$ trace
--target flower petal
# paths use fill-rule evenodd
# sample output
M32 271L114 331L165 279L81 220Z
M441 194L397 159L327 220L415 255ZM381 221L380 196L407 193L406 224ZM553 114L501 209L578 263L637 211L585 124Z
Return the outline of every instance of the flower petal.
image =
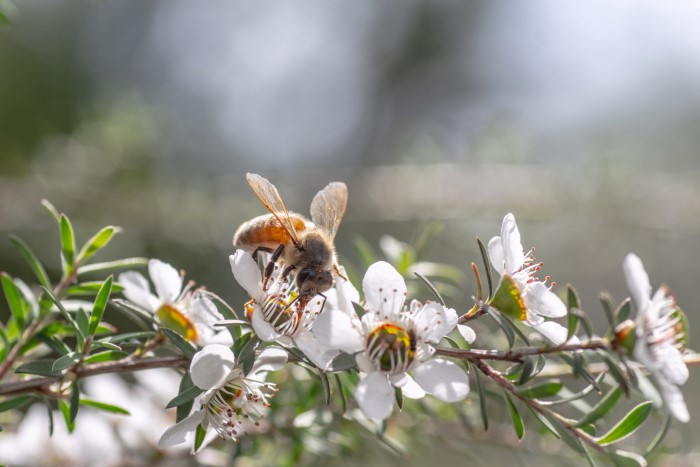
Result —
M455 402L464 399L467 395L469 391L469 383L468 376L462 368L453 362L448 360L436 358L423 363L413 370L413 376L418 384L427 392L441 400L447 402Z
M567 328L553 321L544 321L537 324L528 323L537 331L552 342L556 346L565 344L568 332Z
M281 369L288 362L288 354L286 350L273 346L265 348L258 356L254 363L250 373L250 375L255 375L262 372L275 371Z
M303 331L294 337L294 342L299 349L318 367L323 370L328 370L333 360L340 354L339 350L328 348L315 338L311 331Z
M260 302L264 301L262 295L262 284L260 271L257 264L249 253L239 249L234 254L229 257L232 271L235 279L248 293L251 297Z
M522 267L525 259L519 230L516 223L515 218L511 212L504 217L501 229L501 234L503 249L503 254L506 273L513 274Z
M663 398L669 410L677 420L686 424L689 420L689 414L682 392L676 385L661 378L656 378Z
M235 361L234 355L230 348L219 344L212 344L205 347L193 356L190 368L191 377L195 385L202 389L208 390L219 387L224 383L234 367Z
M505 263L504 256L502 240L500 236L495 236L489 241L488 246L488 250L489 258L494 268L500 275L507 274L505 267Z
M124 288L123 295L130 301L144 309L153 313L160 307L160 300L151 293L149 284L146 278L141 274L135 271L128 271L118 275L118 281Z
M324 345L330 348L338 349L349 354L353 354L363 349L364 345L361 335L358 330L354 321L350 316L340 310L334 309L329 309L320 314L313 323L312 331L317 339Z
M682 385L686 383L689 377L689 371L682 354L677 348L670 344L658 344L656 348L656 359L660 364L659 370L668 381L677 385Z
M407 293L405 281L395 268L385 261L380 261L371 265L368 269L363 279L363 290L365 295L366 305L370 312L378 313L383 319L392 316L397 313L402 309Z
M458 318L455 310L447 308L436 302L429 302L415 312L414 319L417 332L421 335L426 342L437 343L447 334L453 330L457 324Z
M623 264L623 268L627 284L633 299L638 308L638 314L645 313L649 301L652 289L647 272L645 270L642 262L638 256L630 252L625 258Z
M259 305L256 302L254 305L251 322L253 329L260 339L266 342L272 342L281 338L283 334L276 331L265 319L262 311Z
M371 372L361 379L356 389L355 396L359 406L368 417L382 420L387 418L392 412L394 401L394 391L385 374L378 372Z
M212 327L217 322L223 320L223 317L216 307L216 305L208 298L199 293L195 292L195 295L193 299L189 310L188 317L192 321L198 324L202 324L208 327Z
M536 281L528 285L523 297L526 307L529 311L545 317L557 318L566 316L567 312L567 308L558 296L551 291L543 282Z
M425 391L410 375L406 374L406 380L403 385L400 386L404 397L411 399L420 399L424 397L426 393Z
M457 325L457 327L458 331L468 344L472 344L475 341L476 337L475 331L470 327L466 325Z
M150 277L154 284L158 296L164 303L172 303L177 299L181 292L183 279L177 270L170 265L157 259L151 259L148 264L149 273Z
M188 442L193 442L197 426L205 419L205 413L203 410L199 410L174 425L169 427L161 436L158 442L158 447L162 449L182 444Z

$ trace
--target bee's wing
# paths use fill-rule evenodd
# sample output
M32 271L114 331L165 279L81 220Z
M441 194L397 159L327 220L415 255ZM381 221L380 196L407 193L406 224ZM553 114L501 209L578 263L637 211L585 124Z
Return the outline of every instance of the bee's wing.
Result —
M329 235L331 239L334 239L340 223L346 210L348 194L346 185L341 182L332 182L316 194L312 201L310 210L312 219L314 223L324 229Z
M271 212L289 234L294 243L298 244L298 237L294 225L284 204L275 186L265 178L259 175L248 173L246 176L247 180L251 187L265 207Z

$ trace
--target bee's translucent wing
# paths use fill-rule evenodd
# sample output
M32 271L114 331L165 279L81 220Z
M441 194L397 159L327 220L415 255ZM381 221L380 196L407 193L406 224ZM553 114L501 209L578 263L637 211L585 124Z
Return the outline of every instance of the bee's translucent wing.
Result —
M265 207L271 212L289 234L294 243L298 243L298 237L294 225L284 204L275 186L265 178L259 175L248 173L246 176L247 180L251 187Z
M332 182L316 194L311 204L311 216L314 223L324 229L329 235L331 239L334 239L346 209L348 196L347 188L345 184L341 182Z

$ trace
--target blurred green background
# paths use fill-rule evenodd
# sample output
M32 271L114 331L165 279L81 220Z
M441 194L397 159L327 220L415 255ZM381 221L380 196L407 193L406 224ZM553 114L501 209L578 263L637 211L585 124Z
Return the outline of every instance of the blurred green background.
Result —
M276 184L290 210L306 213L313 194L332 179L347 182L351 201L336 242L343 261L360 265L355 240L361 236L377 249L383 234L411 243L422 227L434 221L445 227L426 258L463 269L465 279L452 298L453 307L464 311L475 288L467 267L479 258L474 235L485 240L498 233L504 213L516 214L526 247L534 244L545 269L559 284L575 283L599 332L605 329L596 294L604 288L621 300L627 294L620 262L632 250L643 259L655 286L668 282L691 321L691 348L700 329L694 306L697 302L700 240L700 6L690 0L662 2L596 1L589 2L412 0L406 1L213 2L112 0L1 1L0 9L11 21L0 29L0 232L21 235L54 272L59 269L57 233L39 200L46 198L72 218L81 242L106 223L125 229L100 259L141 256L158 257L188 271L186 275L237 304L245 297L233 280L228 263L233 232L240 223L265 211L245 183L245 172L259 172ZM506 447L497 429L479 438L455 430L454 438L432 443L412 460L424 463L427 451L455 460L466 446L489 446L491 455L469 456L476 466L499 460L531 466L533 453ZM684 391L693 418L689 427L673 425L668 444L683 455L672 464L699 462L700 404L693 396L700 388L700 375L694 370ZM7 239L0 241L0 269L27 279L31 273Z

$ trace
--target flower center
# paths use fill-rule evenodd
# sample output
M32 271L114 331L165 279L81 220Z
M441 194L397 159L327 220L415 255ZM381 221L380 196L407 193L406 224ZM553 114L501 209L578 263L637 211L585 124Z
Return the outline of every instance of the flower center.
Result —
M187 318L182 312L172 305L168 304L164 304L157 310L156 315L161 325L177 332L189 341L194 342L198 339L198 335L195 324Z
M383 371L392 373L406 371L414 359L416 352L416 337L415 333L412 329L407 330L394 324L389 323L385 323L375 328L369 335L367 342L367 353L370 359Z
M263 417L262 409L270 406L268 399L273 397L277 389L273 383L267 383L250 380L239 376L226 383L222 388L215 392L205 407L208 421L223 439L231 439L237 442L239 436L249 431L253 428L259 426L258 420Z
M267 297L261 307L264 318L277 332L284 335L293 336L297 331L301 323L303 315L303 311L299 310L296 301L298 293L292 292L288 294L272 294ZM253 300L249 304L251 311L246 310L247 315L252 318L252 306Z

